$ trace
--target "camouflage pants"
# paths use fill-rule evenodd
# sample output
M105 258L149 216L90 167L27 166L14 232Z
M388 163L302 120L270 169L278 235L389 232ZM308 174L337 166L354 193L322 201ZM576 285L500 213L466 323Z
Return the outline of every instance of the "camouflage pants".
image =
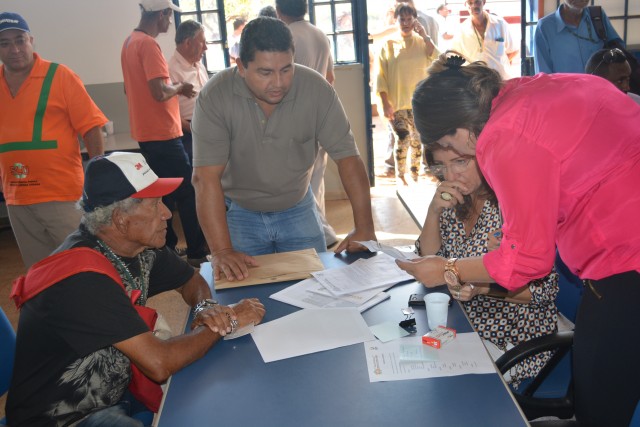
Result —
M415 128L412 110L399 110L394 113L394 118L390 124L396 136L395 158L396 164L396 176L401 177L406 171L406 163L409 147L411 147L410 169L412 176L417 176L420 166L422 158L422 146L417 132Z

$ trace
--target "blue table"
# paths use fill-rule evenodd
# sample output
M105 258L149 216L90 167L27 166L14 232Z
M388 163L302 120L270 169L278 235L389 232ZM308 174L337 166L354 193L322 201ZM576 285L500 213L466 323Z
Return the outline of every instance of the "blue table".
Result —
M279 427L292 426L318 427L355 426L524 426L528 425L498 374L471 375L402 381L370 383L362 344L355 345L265 364L251 337L247 335L232 341L220 341L201 359L173 376L162 408L158 427L243 426ZM247 297L259 297L266 307L265 323L298 310L298 308L273 300L268 296L295 282L222 290L213 296L225 305ZM388 320L403 320L401 308L406 306L410 294L426 292L422 285L414 281L397 285L389 291L389 299L363 313L366 322L371 325ZM459 304L450 307L448 324L461 332L471 332L471 327ZM372 254L335 256L331 253L322 253L320 258L328 269ZM425 310L416 308L418 334L425 334L428 330Z

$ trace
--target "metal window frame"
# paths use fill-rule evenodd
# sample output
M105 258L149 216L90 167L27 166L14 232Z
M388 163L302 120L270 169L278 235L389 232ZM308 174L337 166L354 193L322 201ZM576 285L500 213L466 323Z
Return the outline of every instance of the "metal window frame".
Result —
M521 46L522 68L522 76L535 74L534 65L534 60L533 56L526 56L526 50L530 47L532 55L534 46L533 35L538 21L544 14L544 0L521 0ZM629 0L622 0L624 3L624 15L608 16L610 21L623 20L623 30L621 36L622 40L627 44L629 27L629 20L640 20L640 15L629 15ZM528 46L526 39L527 32L531 32L531 42ZM560 5L562 0L556 0L556 10ZM527 4L531 7L527 17ZM595 1L591 0L590 5L595 5ZM533 20L534 14L538 14L534 22Z

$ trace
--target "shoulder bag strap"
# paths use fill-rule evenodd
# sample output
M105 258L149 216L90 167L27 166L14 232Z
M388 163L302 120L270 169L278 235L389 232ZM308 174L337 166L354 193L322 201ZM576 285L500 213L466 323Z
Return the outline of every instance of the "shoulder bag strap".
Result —
M594 28L599 38L606 43L607 41L607 33L602 18L602 6L589 6L588 8L590 17Z

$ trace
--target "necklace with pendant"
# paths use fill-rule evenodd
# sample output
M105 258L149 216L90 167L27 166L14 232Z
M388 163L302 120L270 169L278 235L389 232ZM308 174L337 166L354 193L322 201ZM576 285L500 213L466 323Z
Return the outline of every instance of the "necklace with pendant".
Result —
M100 239L95 239L102 250L103 254L118 268L119 272L125 283L127 288L134 290L140 290L141 294L136 303L139 305L146 305L147 294L148 286L145 286L144 280L141 275L140 284L136 282L127 266L117 254L104 242ZM136 257L139 264L141 263L139 253Z

